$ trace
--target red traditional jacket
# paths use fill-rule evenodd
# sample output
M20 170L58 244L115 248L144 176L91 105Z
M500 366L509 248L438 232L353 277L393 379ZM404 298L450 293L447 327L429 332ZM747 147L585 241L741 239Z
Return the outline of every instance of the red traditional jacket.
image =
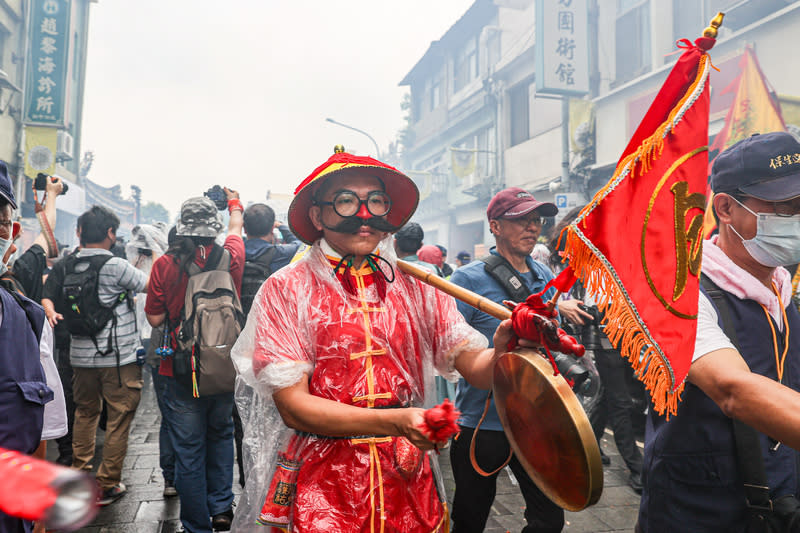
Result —
M452 373L454 359L462 350L486 347L485 339L465 323L452 298L394 269L395 279L379 291L375 280L382 275L366 265L359 268L342 266L334 273L340 258L324 255L318 243L300 263L272 275L261 290L248 320L254 339L252 364L256 377L276 389L296 383L297 369L310 375L309 390L314 395L364 408L420 407L434 404L434 367L444 374ZM265 525L283 525L296 532L387 532L391 531L418 532L447 531L446 499L432 472L439 470L436 462L402 438L380 435L362 435L345 438L295 434L274 458L266 501L259 519ZM341 281L345 269L349 269L352 293L345 290ZM384 263L378 264L390 278L392 270Z

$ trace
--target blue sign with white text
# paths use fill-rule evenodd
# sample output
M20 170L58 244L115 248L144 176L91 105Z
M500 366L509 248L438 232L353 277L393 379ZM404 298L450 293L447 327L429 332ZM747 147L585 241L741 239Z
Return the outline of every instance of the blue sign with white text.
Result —
M34 124L64 126L67 119L65 110L69 43L71 0L33 0L31 4L30 23L30 42L27 60L26 74L24 123Z

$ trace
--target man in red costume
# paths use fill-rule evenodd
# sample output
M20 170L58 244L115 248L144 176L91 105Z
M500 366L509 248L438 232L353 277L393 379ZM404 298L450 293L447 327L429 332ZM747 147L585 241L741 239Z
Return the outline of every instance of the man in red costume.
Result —
M493 363L512 336L510 321L503 322L493 337L498 350L486 348L486 339L465 323L452 298L399 271L389 235L408 222L418 203L418 189L408 177L379 161L338 151L299 185L289 211L290 229L303 241L313 245L301 260L275 273L262 286L233 354L241 377L236 403L245 413L248 478L233 525L236 531L264 531L260 524L297 532L436 532L448 530L447 508L434 455L425 453L443 443L431 442L421 430L424 410L435 402L434 371L453 378L457 371L476 386L490 388ZM257 389L243 391L242 381Z

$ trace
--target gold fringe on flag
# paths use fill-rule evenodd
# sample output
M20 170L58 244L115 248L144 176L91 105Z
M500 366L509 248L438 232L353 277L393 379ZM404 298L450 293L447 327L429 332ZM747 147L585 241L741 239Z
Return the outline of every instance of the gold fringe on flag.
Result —
M598 309L604 313L605 333L611 342L631 364L639 380L643 382L651 396L655 411L668 417L677 412L677 406L684 388L684 383L676 384L674 375L667 359L657 342L652 337L611 264L583 233L580 228L586 218L624 179L647 173L662 153L666 136L670 133L702 92L708 77L710 62L708 55L704 53L700 59L695 80L664 122L635 150L620 161L610 181L599 190L571 225L565 228L566 240L563 257L583 283L587 291L598 296Z
M568 231L566 239L565 257L567 256L576 276L581 279L587 291L597 296L597 308L604 313L603 323L605 327L604 332L611 342L630 363L638 379L642 381L651 396L655 411L662 415L666 408L667 416L675 414L684 386L682 382L673 392L672 385L674 378L663 354L655 341L643 325L624 288L611 267L598 256L599 252L581 238L579 234L573 231Z

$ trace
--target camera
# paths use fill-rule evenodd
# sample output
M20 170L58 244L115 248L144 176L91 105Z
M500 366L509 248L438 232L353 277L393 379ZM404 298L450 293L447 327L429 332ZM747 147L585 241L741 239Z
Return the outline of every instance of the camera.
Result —
M39 172L36 177L33 184L33 189L42 191L46 190L47 185L48 181L47 180L48 176L46 174ZM64 195L68 190L68 184L62 178L58 178L61 180L63 187L59 195Z
M604 332L605 326L601 324L603 315L595 305L587 306L584 304L578 304L581 309L592 316L591 320L586 320L584 325L580 329L580 336L581 342L587 350L593 351L607 349L611 349L611 345Z
M553 352L553 356L558 369L565 379L572 382L572 390L583 407L586 413L590 414L598 404L601 398L600 391L601 385L601 381L597 370L588 354L583 357L579 358L573 355L556 352Z
M592 374L589 368L583 363L581 359L570 354L566 354L554 351L553 356L559 371L563 375L565 379L573 383L572 389L576 394L587 395L591 395L592 391L597 388L599 384Z
M219 211L225 211L228 207L228 202L226 193L220 185L215 185L205 192L204 195L213 201Z

